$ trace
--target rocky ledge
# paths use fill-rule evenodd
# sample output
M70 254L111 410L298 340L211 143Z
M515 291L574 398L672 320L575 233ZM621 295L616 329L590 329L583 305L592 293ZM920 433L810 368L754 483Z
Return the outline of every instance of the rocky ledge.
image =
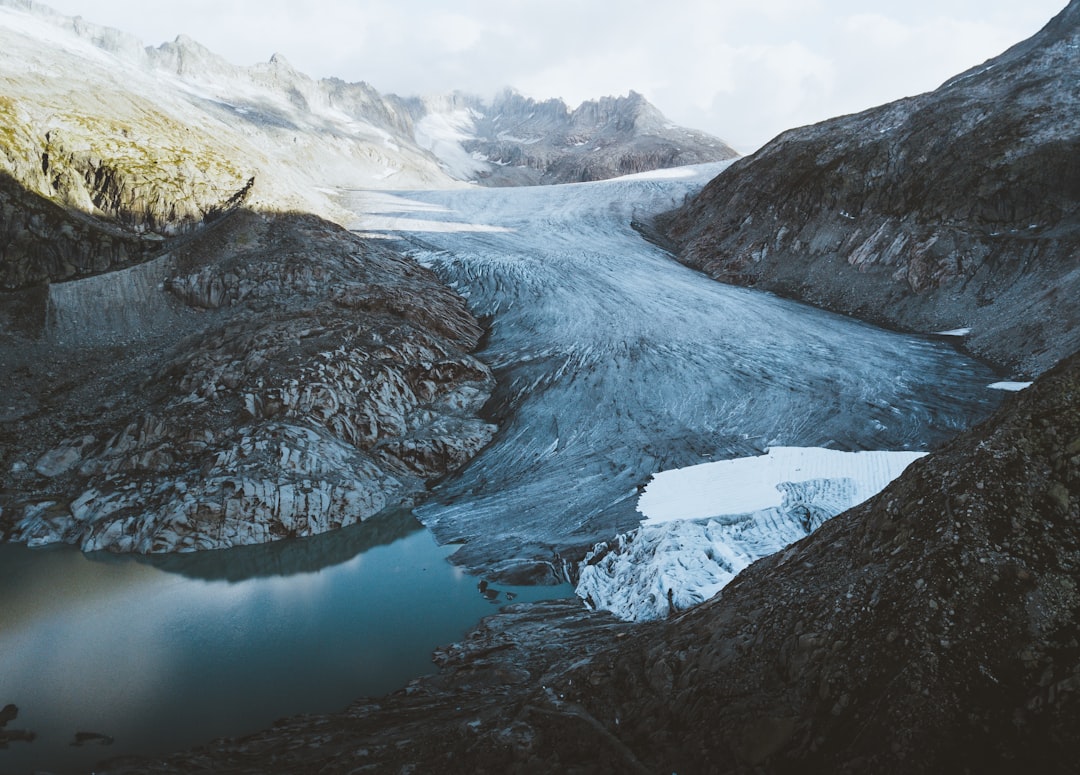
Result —
M1075 0L1038 35L927 94L785 133L755 154L733 164L663 226L678 244L680 259L718 279L763 288L878 323L923 332L970 328L966 343L972 351L1016 373L1038 374L1080 347L1080 273L1075 260L1080 227L1080 85L1075 76L1080 63L1080 3Z
M443 670L379 701L361 701L341 714L292 718L246 739L215 741L201 749L154 761L115 761L106 771L174 773L519 772L975 772L1024 767L1041 772L1071 772L1080 753L1080 598L1075 581L1080 549L1080 354L1041 377L1032 387L1010 399L995 416L913 465L880 495L824 524L816 533L743 571L720 595L694 609L658 623L631 626L565 601L513 607L487 620L464 641L435 654Z
M90 550L149 552L218 548L319 533L361 520L386 508L409 504L430 483L461 465L487 443L495 429L477 415L494 382L487 367L469 355L482 333L461 299L414 262L313 216L238 211L188 238L175 239L159 257L123 270L1 296L0 342L0 532L6 540L38 544L62 541Z

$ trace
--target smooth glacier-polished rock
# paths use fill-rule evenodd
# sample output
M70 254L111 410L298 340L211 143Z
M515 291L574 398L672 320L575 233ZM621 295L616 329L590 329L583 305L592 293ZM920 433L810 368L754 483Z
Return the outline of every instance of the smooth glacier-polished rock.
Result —
M4 437L0 530L5 539L39 545L64 541L88 550L149 553L223 548L318 534L360 521L389 508L412 504L430 482L460 466L490 440L494 426L477 416L493 385L488 368L468 354L482 333L460 299L415 263L312 216L255 214L245 210L153 262L50 288L48 321L40 338L0 337L0 358L10 366L0 378L2 387L39 395L39 410L20 413L0 429Z

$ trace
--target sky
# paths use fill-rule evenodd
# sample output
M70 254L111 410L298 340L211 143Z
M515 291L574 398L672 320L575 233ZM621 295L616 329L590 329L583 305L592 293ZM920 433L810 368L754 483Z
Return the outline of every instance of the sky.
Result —
M573 106L589 98L639 91L675 123L713 133L746 154L784 130L930 90L1035 33L1067 4L1067 0L671 0L413 0L190 0L180 3L152 3L145 0L45 0L55 10L132 33L151 46L186 34L236 64L251 65L278 53L308 75L367 82L379 90L409 96L462 90L486 97L507 86L536 99L560 97Z

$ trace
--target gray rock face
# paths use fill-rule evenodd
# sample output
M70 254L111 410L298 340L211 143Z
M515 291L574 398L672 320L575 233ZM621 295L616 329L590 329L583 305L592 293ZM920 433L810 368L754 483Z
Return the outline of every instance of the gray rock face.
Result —
M500 93L489 105L477 97L461 94L425 100L408 100L416 125L417 140L442 159L453 175L489 186L530 185L591 181L652 170L735 158L738 154L720 140L707 134L673 125L641 95L632 91L625 97L609 97L585 102L573 111L559 98L538 102L509 90Z
M410 503L426 483L457 468L486 444L495 429L476 416L494 384L487 368L469 355L481 333L461 300L416 264L317 218L238 213L153 261L116 273L51 286L46 328L39 338L8 335L1 345L3 393L26 398L9 408L2 426L0 526L6 539L36 544L64 541L89 549L146 552L217 548L319 533L361 520L386 508Z
M997 58L951 80L934 92L783 134L752 157L738 161L666 224L685 262L721 280L765 288L884 324L922 331L971 327L967 345L974 351L1016 372L1039 373L1080 346L1080 314L1073 300L1080 294L1076 242L1080 229L1080 84L1074 76L1080 66L1080 4L1073 2L1040 33Z
M140 236L105 222L80 218L49 200L27 190L8 176L0 173L0 289L9 290L115 269L145 260L161 249L161 240Z

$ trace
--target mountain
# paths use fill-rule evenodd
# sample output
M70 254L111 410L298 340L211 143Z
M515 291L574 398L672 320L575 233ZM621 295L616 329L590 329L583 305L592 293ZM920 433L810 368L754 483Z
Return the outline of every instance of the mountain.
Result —
M320 533L414 501L429 483L458 468L489 441L495 428L478 417L494 383L489 369L471 356L483 333L463 301L418 264L336 225L356 219L335 202L335 189L450 187L479 176L488 182L535 182L529 164L544 165L543 181L610 175L705 158L709 137L670 127L639 95L590 103L573 112L545 102L546 120L528 118L535 104L508 93L490 109L471 102L480 131L500 137L480 116L527 137L520 142L537 148L517 168L493 163L460 169L424 147L444 115L429 109L433 103L381 95L371 85L306 77L279 55L252 67L237 67L186 36L153 48L122 32L61 15L32 0L0 0L0 441L0 536L33 544L63 541L89 549L148 552L217 548ZM467 152L443 136L435 150L453 160ZM585 164L586 141L607 149Z
M924 332L970 328L965 346L1014 373L1037 374L1080 347L1080 271L1076 247L1080 231L1080 84L1074 76L1080 67L1080 4L1072 2L1044 30L996 58L954 78L933 92L784 133L753 155L735 163L665 223L683 261L721 280L766 289L889 326Z
M458 467L489 440L494 428L477 416L494 382L488 368L471 356L483 332L461 298L416 263L310 212L333 216L339 212L322 187L349 185L452 185L435 160L405 138L411 119L364 84L311 81L278 56L265 65L238 69L186 38L150 50L122 33L61 16L35 3L6 0L0 12L0 536L34 545L63 541L88 549L147 552L218 548L323 532L414 501L429 482Z
M823 524L815 533L747 567L716 598L662 621L634 626L565 602L513 607L435 655L442 671L378 701L360 701L340 714L289 718L260 733L152 762L114 763L110 772L325 771L590 772L982 772L1025 767L1040 772L1072 772L1080 750L1080 603L1075 578L1080 549L1080 352L1047 364L1070 346L1075 254L1072 140L1078 123L1073 93L1080 6L1075 0L1042 33L932 94L784 135L757 156L737 163L673 220L674 234L688 236L684 256L712 256L715 273L767 285L783 271L805 293L844 294L868 316L872 300L897 302L879 315L922 314L933 324L958 310L983 315L973 321L1003 334L997 346L977 330L970 341L1001 361L1041 371L1033 385L1009 398L994 416L919 460L877 496ZM865 218L897 247L858 270L827 252L862 233ZM939 228L941 241L987 250L974 268L930 244L907 250L909 240ZM755 235L786 247L735 259L719 250L750 245ZM852 127L896 132L895 143L864 132L843 133ZM1006 330L1025 314L1031 325L1017 333ZM956 134L965 114L971 119L968 134ZM894 161L875 168L876 153Z
M562 100L554 99L538 102L506 89L488 104L478 97L460 94L406 101L415 122L417 142L440 158L454 177L493 186L552 184L598 180L650 170L736 158L737 153L715 137L673 125L641 95L632 91L625 97L611 97L585 102L572 111Z
M146 253L147 245L131 243L131 237L174 236L243 202L259 208L311 212L342 221L349 217L336 207L329 192L337 188L425 188L454 186L466 179L496 185L594 179L661 167L731 157L733 152L713 137L672 126L638 94L586 103L571 112L558 100L538 104L507 91L489 107L478 99L459 95L423 100L380 95L371 85L331 79L315 80L295 70L281 54L251 67L235 66L184 35L158 47L146 47L128 34L58 14L32 0L0 0L0 173L31 192L73 212L94 216L125 249L82 238L85 223L72 224L80 239L69 238L38 266L27 265L25 213L41 206L22 201L0 224L0 287L12 288L130 265Z
M639 94L587 103L571 113L557 100L538 105L508 92L487 109L477 99L455 96L424 101L380 94L368 84L311 78L293 68L280 53L252 67L235 66L184 35L157 47L146 47L128 34L56 13L33 0L0 0L0 125L0 169L32 191L81 212L105 216L130 228L168 234L189 227L236 195L254 178L253 204L337 215L326 188L433 188L468 180L496 183L593 179L677 164L726 158L733 153L717 139L669 125ZM458 137L447 128L460 125L469 131ZM591 151L597 161L581 161Z
M101 218L131 231L172 235L189 229L249 187L250 204L266 208L336 214L324 188L445 186L452 183L433 157L410 140L410 115L367 85L314 80L294 70L281 55L249 68L235 67L185 36L153 49L122 33L53 13L35 2L0 1L0 71L2 75L0 169L28 190L78 212Z

